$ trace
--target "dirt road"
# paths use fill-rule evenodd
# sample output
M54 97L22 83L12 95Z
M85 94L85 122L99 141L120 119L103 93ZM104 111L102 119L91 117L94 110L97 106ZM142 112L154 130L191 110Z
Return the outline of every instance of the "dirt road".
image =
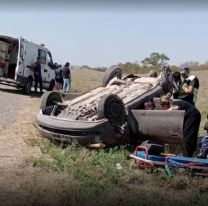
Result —
M9 87L0 85L0 106L1 110L0 115L0 177L0 199L1 205L14 205L14 199L18 206L18 199L22 197L21 193L22 191L22 186L23 178L29 175L29 176L35 171L32 167L27 165L27 159L33 155L34 156L39 154L38 148L30 146L27 142L27 140L35 135L37 135L37 131L34 125L36 113L37 113L39 105L40 97L33 94L30 96L23 95L22 93L14 88L9 88Z

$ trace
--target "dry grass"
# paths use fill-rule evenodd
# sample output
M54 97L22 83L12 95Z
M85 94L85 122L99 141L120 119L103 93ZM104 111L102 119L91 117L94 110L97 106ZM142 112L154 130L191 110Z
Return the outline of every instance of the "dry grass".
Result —
M193 73L198 76L200 82L200 86L199 93L197 101L197 105L196 105L200 112L201 112L202 118L200 130L200 135L202 135L204 134L203 127L206 120L206 117L208 113L208 90L208 70L202 70L200 71L194 71Z
M72 79L72 92L78 92L83 93L95 88L101 85L102 84L102 80L104 75L104 72L94 71L96 70L83 69L79 69L77 70L73 70L71 71Z

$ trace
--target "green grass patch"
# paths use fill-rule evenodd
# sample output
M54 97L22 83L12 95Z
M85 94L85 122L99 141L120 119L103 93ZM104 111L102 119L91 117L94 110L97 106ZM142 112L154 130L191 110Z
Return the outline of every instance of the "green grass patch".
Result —
M63 148L63 145L56 145L47 140L45 140L41 146L42 156L31 160L34 167L39 168L48 173L61 174L67 175L70 179L70 183L66 181L57 186L62 188L61 192L56 193L60 195L59 204L81 205L83 202L88 205L113 205L117 204L122 205L166 205L166 203L173 206L175 202L180 205L185 205L193 203L196 205L201 205L205 204L208 198L205 194L208 189L208 181L206 181L202 178L194 178L190 175L185 175L177 174L172 178L168 177L165 173L160 171L147 169L138 169L132 160L128 160L129 152L124 146L120 148L116 147L107 149L95 150L91 150L75 145L71 145Z

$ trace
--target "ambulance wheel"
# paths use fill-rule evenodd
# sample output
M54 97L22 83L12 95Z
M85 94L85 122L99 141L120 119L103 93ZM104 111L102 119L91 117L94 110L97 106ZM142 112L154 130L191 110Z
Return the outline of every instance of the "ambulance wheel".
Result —
M28 79L25 85L22 90L24 90L22 91L26 94L30 94L31 92L32 84L32 80L33 82L32 78L28 78Z

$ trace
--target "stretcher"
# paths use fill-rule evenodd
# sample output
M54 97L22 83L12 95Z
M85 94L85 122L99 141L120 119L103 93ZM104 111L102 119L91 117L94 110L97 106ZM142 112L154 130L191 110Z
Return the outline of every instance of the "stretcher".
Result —
M158 156L149 154L148 149L147 147L141 146L137 146L134 152L134 154L130 154L130 157L134 159L136 163L137 163L141 166L162 166L167 165L167 161L165 156Z
M186 171L196 175L208 176L208 159L191 158L189 157L179 156L172 154L167 154L155 155L149 154L148 149L149 148L139 145L141 146L137 146L133 154L130 154L130 157L135 160L136 165L137 164L141 167L163 167L167 169L167 168L171 170L171 168L175 170L175 169L180 168L184 169Z

